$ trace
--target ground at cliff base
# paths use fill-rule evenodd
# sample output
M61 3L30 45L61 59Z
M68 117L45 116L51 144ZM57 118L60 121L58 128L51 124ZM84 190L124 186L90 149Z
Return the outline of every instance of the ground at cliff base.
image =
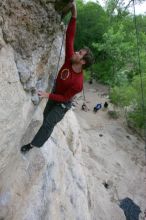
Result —
M89 186L90 201L99 208L103 195L101 194L103 185L111 200L111 208L113 203L118 205L118 201L127 197L133 200L140 208L143 214L145 209L146 194L145 190L146 178L145 172L146 170L146 164L144 146L143 140L135 133L127 127L125 117L112 117L108 112L113 112L117 109L110 103L109 96L109 87L93 82L93 84L85 83L84 88L85 100L82 93L78 94L75 100L75 107L74 111L78 119L81 128L84 166ZM94 106L98 103L102 103L103 106L106 101L108 104L108 108L101 108L95 114L93 111ZM81 108L84 101L86 104L89 111L83 111ZM93 216L96 214L93 210Z

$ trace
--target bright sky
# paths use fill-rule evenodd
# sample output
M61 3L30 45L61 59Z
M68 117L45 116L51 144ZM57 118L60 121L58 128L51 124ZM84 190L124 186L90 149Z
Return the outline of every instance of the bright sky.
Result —
M135 10L136 8L136 14L146 14L146 1L141 4L140 5L136 5Z
M136 4L135 7L136 14L146 14L146 1L140 4ZM104 6L104 1L106 0L98 0L99 3L103 6ZM130 12L133 13L133 8L132 9L131 7ZM128 1L128 0L124 0L125 3L130 1ZM96 0L91 0L94 1L96 2ZM84 0L87 1L89 0Z

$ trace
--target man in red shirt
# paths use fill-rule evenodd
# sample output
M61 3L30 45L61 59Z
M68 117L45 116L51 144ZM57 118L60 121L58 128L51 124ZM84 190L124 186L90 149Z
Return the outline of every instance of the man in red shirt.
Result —
M73 3L69 3L68 7L71 11L72 16L68 25L66 33L66 42L65 61L58 74L56 81L55 87L55 91L50 94L46 92L39 91L38 94L41 97L49 99L45 108L44 113L44 118L43 123L41 127L35 136L31 143L28 144L21 147L21 152L24 153L28 151L34 147L41 147L50 136L56 124L61 121L65 114L71 107L71 101L74 95L82 91L83 87L83 69L89 67L93 62L93 56L89 48L84 48L74 53L74 42L76 27L76 20L77 14L76 5L74 1Z

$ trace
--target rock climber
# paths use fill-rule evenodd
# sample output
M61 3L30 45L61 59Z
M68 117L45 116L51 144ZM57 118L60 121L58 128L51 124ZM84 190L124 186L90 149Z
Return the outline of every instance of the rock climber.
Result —
M71 108L71 102L74 95L80 92L83 88L83 70L90 66L93 62L93 55L89 48L83 48L78 51L74 52L74 42L76 27L76 19L77 15L76 4L75 2L69 2L68 7L71 12L71 18L67 28L66 35L66 42L65 61L63 65L59 71L56 81L55 87L55 91L50 94L44 91L38 91L38 95L43 98L47 98L48 100L43 114L44 118L42 125L33 139L30 143L21 147L21 152L24 153L28 152L31 149L35 147L42 147L43 145L50 136L55 126L58 122L62 120L67 111Z

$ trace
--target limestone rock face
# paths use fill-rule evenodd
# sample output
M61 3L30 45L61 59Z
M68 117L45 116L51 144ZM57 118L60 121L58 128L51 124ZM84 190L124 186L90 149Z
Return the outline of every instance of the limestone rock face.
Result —
M60 47L62 40L62 31L64 31L64 27L60 25L61 21L59 13L55 9L56 6L54 2L38 1L11 1L7 0L5 1L0 1L0 138L1 136L0 145L0 219L16 219L11 215L14 211L13 208L8 206L8 201L11 201L11 205L15 203L14 188L17 187L25 191L19 180L23 182L25 175L22 171L22 166L19 170L19 165L20 148L22 144L28 142L33 136L41 124L42 120L42 110L44 107L44 101L40 102L39 98L36 91L39 89L44 90L48 88L50 90L54 80L57 62L60 51ZM63 63L64 50L63 49L60 65ZM30 182L28 176L26 181ZM18 174L15 169L18 169ZM23 173L20 178L20 173ZM20 162L23 160L21 157ZM59 3L61 6L61 1Z
M38 1L27 1L8 0L4 1L0 1L0 107L0 130L1 134L0 149L0 169L1 171L6 167L10 156L12 160L13 155L21 144L21 140L31 121L35 111L39 109L38 104L39 106L40 101L37 93L37 89L44 90L48 88L50 90L54 81L57 62L60 51L60 47L62 40L62 32L65 28L61 24L61 19L59 14L55 9L56 6L54 2ZM64 50L63 49L60 65L63 63ZM61 1L59 3L61 6Z
M45 101L38 98L36 90L41 89L51 89L54 79L56 76L58 58L62 42L64 27L61 23L60 16L57 10L61 9L61 1L57 3L44 1L26 1L8 0L0 2L0 138L0 219L11 220L41 220L50 219L54 220L65 219L90 219L90 215L88 211L87 190L85 178L82 166L80 165L81 159L81 148L79 126L73 113L69 112L61 123L57 125L51 137L42 149L35 149L24 157L20 152L20 147L31 140L39 128L42 122L42 118ZM59 65L63 64L64 51Z
M33 149L30 153L23 157L18 151L16 151L13 159L8 169L5 169L4 173L1 173L0 213L0 217L8 220L13 219L18 220L22 219L33 220L39 220L41 219L46 220L50 219L54 220L65 219L70 219L72 220L77 219L86 220L90 219L88 208L87 191L86 180L81 163L82 163L81 152L80 132L79 127L73 112L69 111L61 123L58 124L50 138L41 149Z
M31 93L32 96L36 95L36 89L46 89L48 85L48 77L55 71L54 66L50 66L50 60L54 50L55 56L55 65L57 62L58 56L59 54L61 35L63 28L64 27L60 25L61 21L61 17L55 10L55 3L47 1L18 1L14 0L10 1L8 0L2 2L0 6L0 16L1 33L0 48L4 47L4 42L12 47L14 51L14 58L17 70L21 81L25 90ZM38 101L33 97L32 100L35 104L38 104ZM57 47L56 50L52 49L55 45Z

